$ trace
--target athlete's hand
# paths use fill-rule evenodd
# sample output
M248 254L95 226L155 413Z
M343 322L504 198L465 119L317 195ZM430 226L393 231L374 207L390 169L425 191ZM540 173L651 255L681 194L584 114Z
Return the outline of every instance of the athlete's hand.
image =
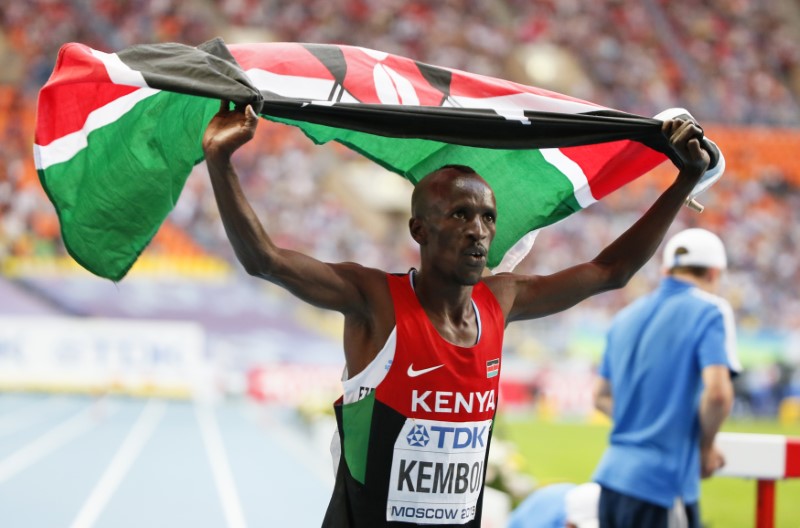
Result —
M690 178L696 182L705 172L710 162L710 155L701 147L701 141L703 137L703 130L697 123L689 119L674 118L664 121L662 125L662 132L668 139L670 145L681 160L682 165L679 177Z
M229 157L240 147L249 141L254 136L258 122L258 116L249 104L243 111L237 110L231 110L229 102L222 100L219 112L213 117L206 128L203 139L202 144L206 159L217 159L221 157Z

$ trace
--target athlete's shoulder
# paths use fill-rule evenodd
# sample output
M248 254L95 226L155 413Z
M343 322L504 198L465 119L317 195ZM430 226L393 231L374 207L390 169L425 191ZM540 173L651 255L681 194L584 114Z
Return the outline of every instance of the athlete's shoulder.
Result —
M386 289L388 278L396 275L377 268L366 266L352 262L343 262L330 265L336 274L344 280L353 284L365 294L373 290L383 293Z

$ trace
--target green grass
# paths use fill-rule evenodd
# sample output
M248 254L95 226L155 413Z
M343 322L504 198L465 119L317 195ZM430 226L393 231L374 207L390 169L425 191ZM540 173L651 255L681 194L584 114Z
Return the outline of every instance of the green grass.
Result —
M523 460L522 470L533 476L540 486L556 482L584 482L590 480L595 466L605 449L609 427L605 425L578 423L554 423L533 419L508 416L498 418L496 435L500 438L515 444ZM711 528L755 527L756 481L728 478L711 478L702 483L701 513L704 526ZM800 479L777 482L776 490L776 528L800 528ZM800 424L782 426L777 422L753 421L729 421L722 429L726 431L771 434L779 434L800 437Z

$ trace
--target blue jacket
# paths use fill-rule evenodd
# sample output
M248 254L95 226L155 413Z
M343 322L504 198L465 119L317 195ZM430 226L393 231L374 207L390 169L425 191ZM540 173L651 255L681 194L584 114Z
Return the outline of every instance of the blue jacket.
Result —
M712 365L727 365L734 374L741 369L735 351L736 341L733 313L728 301L703 291L691 284L668 276L663 280L658 289L622 310L615 318L610 329L599 373L609 381L613 396L613 424L608 447L594 474L594 481L617 492L669 508L678 496L688 504L698 502L700 482L700 428L698 411L702 385L702 369Z

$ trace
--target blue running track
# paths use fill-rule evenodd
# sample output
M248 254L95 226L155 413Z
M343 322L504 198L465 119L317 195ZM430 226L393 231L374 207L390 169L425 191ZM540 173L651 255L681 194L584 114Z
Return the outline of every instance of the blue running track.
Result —
M0 528L171 528L316 527L321 523L333 483L330 459L321 441L314 441L313 431L297 421L290 412L258 406L248 401L224 402L212 405L183 401L105 397L0 393Z

